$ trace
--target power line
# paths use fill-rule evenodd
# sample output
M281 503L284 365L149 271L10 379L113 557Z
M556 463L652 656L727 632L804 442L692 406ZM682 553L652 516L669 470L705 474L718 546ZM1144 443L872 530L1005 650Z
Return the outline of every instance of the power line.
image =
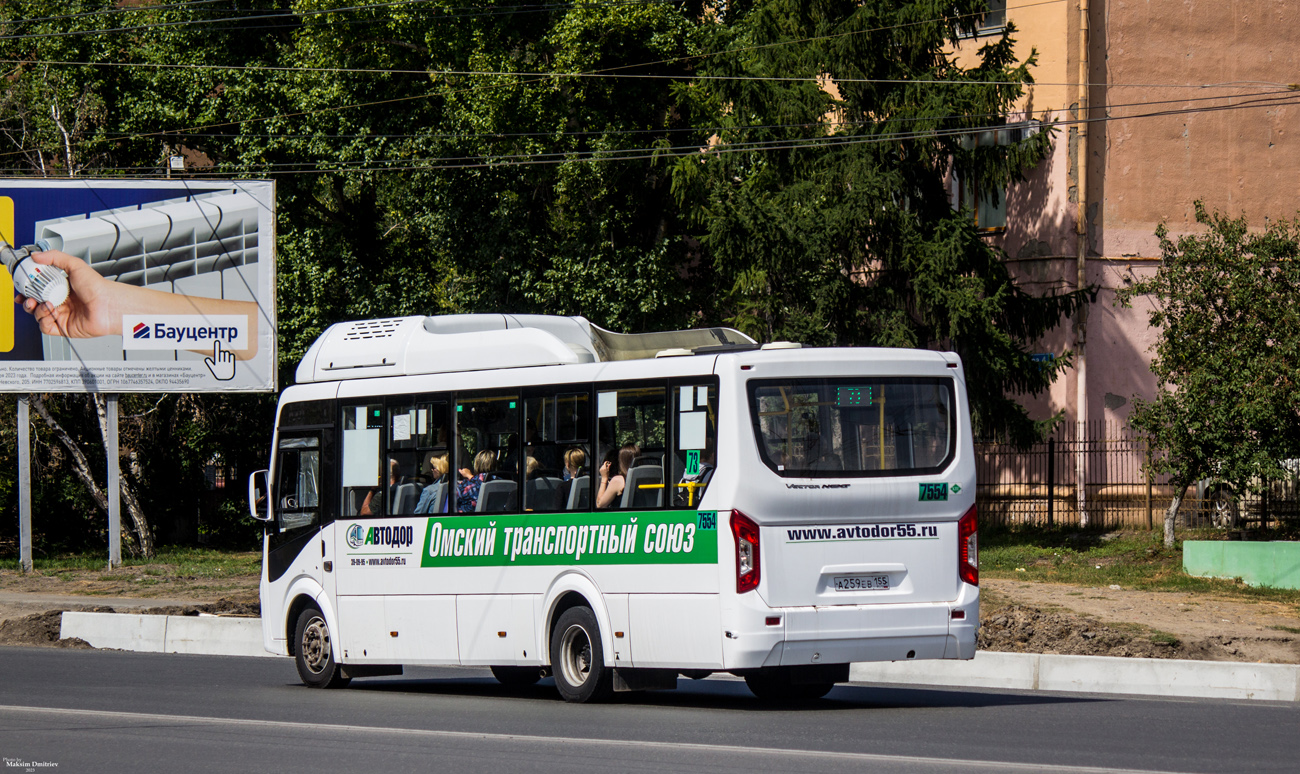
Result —
M442 0L393 0L389 2L297 12L289 12L232 18L185 20L129 27L69 31L0 36L0 41L127 32L189 24L208 24L226 21L252 21L293 17L302 17L413 4L438 2ZM952 20L976 18L985 16L986 12L972 12L881 27L779 42L642 64L660 64L711 56L723 53L735 53L782 45L833 39L853 35L897 29ZM642 5L671 4L672 0L622 0L620 2L569 4L546 6L547 9L566 7L582 8L591 5ZM1067 0L1041 0L1037 2L1007 8L1008 11L1067 2ZM241 25L221 29L247 30L265 27ZM122 11L147 10L151 7L138 9L123 7ZM10 23L24 23L23 19L11 19ZM484 16L501 15L496 12L486 12ZM443 16L438 18L465 18L471 15L457 17ZM513 6L512 8L532 8L532 6Z
M315 111L302 111L243 121L236 121L207 125L211 127L234 126L284 118L303 117L355 107L374 106L423 98L435 95L416 95L379 101L360 105L338 106ZM145 139L149 137L174 138L179 139L208 136L204 133L182 130L165 130L154 132L130 134L126 133L110 138L120 140ZM1095 105L1094 109L1113 109L1121 107L1137 107L1231 98L1231 94L1181 99L1131 103L1115 103L1107 105ZM672 132L709 131L716 129L726 131L767 128L799 128L798 124L786 125L695 128L690 127ZM966 120L977 118L997 118L1004 114L998 114L952 116ZM255 135L242 132L224 136L239 137L276 137L270 134ZM557 136L552 131L502 136ZM395 135L391 138L432 139L436 137L417 135ZM1288 89L1251 96L1283 95L1295 93ZM638 130L623 133L666 133L671 130ZM22 155L26 151L17 150L0 153L0 157ZM448 135L449 140L459 137L482 139L483 135ZM821 124L846 126L865 125L860 122L839 122L834 124ZM1077 121L1056 121L1057 125L1075 125ZM898 120L917 121L934 119L912 118ZM603 132L589 132L590 135L609 136ZM315 139L321 135L303 135ZM975 129L966 129L960 131L975 131ZM978 129L987 129L991 127L985 126Z
M0 22L30 24L120 13L145 11L168 10L217 2L221 2L224 0L183 0L177 3L136 6L121 6L77 13L56 16L4 19L0 19Z
M379 133L254 133L242 132L220 133L177 133L177 139L205 138L292 139L365 139L388 140L503 139L521 138L598 137L692 133L716 133L726 131L744 131L794 129L825 127L835 129L876 125L883 122L834 120L830 121L774 124L753 124L633 129L565 131L446 133L437 132L428 134L406 133L395 134ZM1136 102L1092 104L1093 111L1231 99L1233 95L1210 96ZM1001 118L1007 116L1005 112L952 115L945 117L913 117L888 119L890 123L930 121L953 119L969 120ZM139 136L129 132L115 133L109 132L98 136L105 139L131 139ZM1289 89L1251 94L1255 98L1293 94Z
M389 7L438 2L442 0L393 0L386 2L335 8L281 12L241 16L232 16L204 19L185 19L122 27L6 35L0 35L0 41L56 38L89 35L98 35L191 25L203 25L227 22L241 22L229 27L210 28L217 31L226 29L251 30L284 25L248 25L243 23L279 19L297 19L338 13L380 9ZM541 12L558 9L592 6L651 5L667 4L669 0L606 0L606 2L580 3L559 3L548 5L526 5L506 6L489 11L454 14L438 14L437 21L446 20ZM3 20L13 24L28 23L28 19ZM138 8L124 8L125 11L152 10L152 7Z
M310 111L299 111L236 121L209 124L180 130L167 130L135 134L130 137L136 139L159 136L176 136L196 133L199 129L217 128L258 123L266 121L304 116L317 115L349 109L373 107L435 97L446 97L487 88L498 88L504 86L523 86L539 82L545 77L522 73L510 73L514 75L536 80L508 84L484 84L450 92L435 92L318 109ZM578 77L607 75L619 70L683 61L730 53L735 53L776 46L837 38L848 35L901 28L940 21L945 19L933 19L865 30L853 31L820 37L792 40L671 59L614 67L586 73L556 73L553 77ZM875 80L863 79L863 82L940 84L938 83L985 85L1031 85L1019 82L969 81L921 81ZM1066 0L1045 0L1038 2L1014 7L1011 9L1026 8L1059 3ZM127 63L68 63L71 64L94 65L133 66ZM1148 87L1193 88L1188 86L1177 84L1152 85ZM1116 84L1100 84L1115 88L1136 85ZM627 77L678 77L674 76L649 76L632 74ZM432 71L411 71L420 74L428 75ZM223 66L203 66L221 70ZM507 73L489 73L489 75L507 75ZM980 16L983 14L965 14L964 16ZM261 69L253 66L246 69ZM371 6L356 6L362 8ZM1209 87L1205 85L1196 88Z
M722 81L816 82L826 75L798 76L713 76L694 74L657 74L617 73L606 71L516 71L317 67L261 65L221 65L162 63L97 62L54 60L0 59L0 64L16 64L200 70L264 72L284 72L475 77L568 78ZM829 77L829 81L836 84L923 85L1004 85L1074 87L1079 84L1068 82L920 79L844 78ZM1238 81L1214 84L1134 83L1097 82L1085 84L1090 87L1191 89L1273 87L1300 89L1300 85L1265 81Z
M42 39L88 35L97 35L190 25L199 25L235 21L256 21L270 19L286 19L307 17L325 14L374 9L422 3L436 2L439 0L394 0L388 2L337 8L300 11L290 11L238 17L225 17L210 19L188 19L121 27L81 30L67 30L55 32L0 36L0 41L11 40ZM13 23L20 23L24 20L9 20Z
M252 173L297 174L314 174L333 171L348 172L435 171L544 165L572 162L637 161L740 153L788 150L814 150L847 146L956 136L987 130L991 127L981 126L866 136L854 135L820 137L801 140L770 140L746 143L721 144L705 148L696 145L659 148L638 148L615 151L558 152L534 154L515 154L500 156L426 157L413 164L411 159L361 160L324 167L301 169L314 162L255 163L227 164L218 169L186 172L189 176L200 177L228 176L237 169ZM1269 100L1257 99L1245 104L1159 111L1127 116L1106 116L1057 122L1059 127L1256 108L1300 105L1300 96L1289 94ZM122 167L96 167L82 171L83 176L109 172L134 173L141 177L156 174L156 168Z

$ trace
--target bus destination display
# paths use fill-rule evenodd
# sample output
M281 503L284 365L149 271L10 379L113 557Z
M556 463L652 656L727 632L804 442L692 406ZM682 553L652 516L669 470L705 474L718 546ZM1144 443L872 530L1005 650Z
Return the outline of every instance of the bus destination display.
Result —
M873 405L873 388L869 386L837 386L836 391L836 406L841 408L856 407L865 407Z

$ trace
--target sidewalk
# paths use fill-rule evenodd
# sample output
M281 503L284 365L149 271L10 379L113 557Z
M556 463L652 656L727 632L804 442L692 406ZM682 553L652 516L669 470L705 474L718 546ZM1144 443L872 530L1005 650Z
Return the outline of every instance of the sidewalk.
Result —
M1300 701L1300 665L980 652L972 661L936 661L861 663L852 665L850 676L853 683L914 685L1109 694L1284 701ZM262 649L261 619L68 612L63 614L60 637L78 637L96 647L151 652L274 657Z

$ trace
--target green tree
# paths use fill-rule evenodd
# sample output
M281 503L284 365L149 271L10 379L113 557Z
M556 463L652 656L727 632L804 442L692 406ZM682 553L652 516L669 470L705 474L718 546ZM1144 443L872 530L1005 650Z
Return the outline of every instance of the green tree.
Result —
M84 0L71 5L43 0L20 0L0 7L0 59L6 60L6 85L0 96L0 167L10 174L63 178L131 172L161 173L167 156L183 147L227 156L234 139L201 132L201 127L224 121L230 72L185 65L274 63L294 23L283 19L253 35L230 34L226 13L272 13L285 2L208 3L135 8L108 0ZM157 540L193 542L194 514L219 498L205 492L205 469L217 460L249 470L264 456L269 416L267 399L259 396L125 396L121 398L120 440L124 545L130 553L150 555ZM34 505L38 543L45 549L83 549L103 542L106 406L103 395L33 395L36 480ZM252 523L224 504L224 530L246 545L252 544ZM1 421L12 429L12 410ZM6 509L17 498L4 497Z
M978 432L1005 434L1023 445L1039 430L1013 396L1043 391L1069 362L1068 352L1046 367L1031 361L1030 345L1084 303L1090 291L1034 298L1016 287L999 250L989 246L975 229L970 212L953 210L947 180L954 173L989 196L1043 160L1050 149L1051 128L1006 145L976 144L973 136L1001 125L1028 82L1033 58L1017 64L1012 52L1013 27L979 51L975 66L961 68L950 53L962 32L971 32L986 7L982 0L892 2L845 0L759 0L730 7L704 32L708 41L700 74L717 80L700 80L687 89L702 115L720 129L709 151L677 162L674 182L683 205L690 210L704 265L716 273L711 309L722 319L761 339L785 338L821 345L859 345L951 348L963 356Z
M1187 487L1201 478L1213 478L1239 494L1260 488L1267 479L1284 474L1280 461L1300 457L1300 220L1271 221L1264 230L1249 230L1245 217L1230 218L1219 213L1209 214L1199 200L1196 204L1196 221L1209 229L1204 233L1171 239L1163 223L1157 231L1163 260L1155 274L1121 291L1118 302L1128 305L1137 296L1151 296L1150 326L1159 330L1151 368L1159 383L1154 400L1136 399L1130 423L1151 438L1155 471L1170 474L1175 495L1164 519L1164 543L1173 546L1175 521Z

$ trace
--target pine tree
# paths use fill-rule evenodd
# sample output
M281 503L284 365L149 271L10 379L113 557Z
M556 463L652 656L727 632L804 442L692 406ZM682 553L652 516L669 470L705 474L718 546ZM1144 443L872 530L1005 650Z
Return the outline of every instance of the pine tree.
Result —
M1017 287L999 251L982 240L968 211L954 210L947 182L954 173L992 196L1043 160L1050 151L1051 127L1006 145L973 143L975 133L1000 127L1030 81L1033 57L1017 64L1012 49L1014 26L978 52L977 65L961 68L950 53L960 34L972 30L986 8L982 0L891 2L880 0L764 0L728 7L709 29L698 80L685 96L718 130L708 152L678 162L674 188L697 229L704 265L717 272L715 306L719 317L762 339L791 339L819 345L905 346L956 350L964 361L978 432L1003 434L1023 445L1039 431L1014 396L1043 391L1069 362L1068 352L1048 366L1033 362L1029 347L1085 301L1091 291L1034 298Z

